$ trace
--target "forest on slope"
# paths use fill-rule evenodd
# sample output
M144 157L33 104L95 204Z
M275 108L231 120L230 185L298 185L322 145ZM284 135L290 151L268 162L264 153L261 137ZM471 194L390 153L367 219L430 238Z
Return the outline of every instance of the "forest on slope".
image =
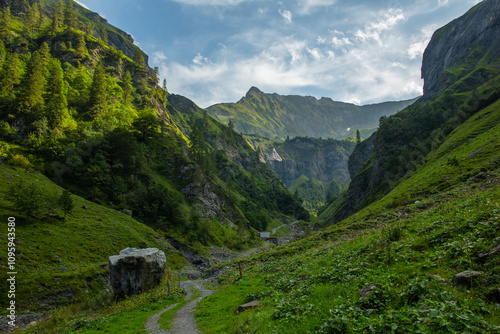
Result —
M258 154L240 134L214 120L187 98L168 93L165 81L160 85L157 68L149 68L147 61L148 57L134 44L132 38L100 17L72 1L35 1L13 0L1 3L0 22L0 160L4 167L0 187L3 220L10 216L16 217L23 240L19 247L22 256L18 265L26 271L25 293L43 289L45 295L56 294L55 301L65 296L61 291L79 291L79 280L71 280L57 288L47 283L61 262L78 267L99 264L120 246L125 247L130 236L132 246L159 245L175 253L166 238L172 238L201 252L210 246L222 246L239 250L261 242L256 231L266 229L267 224L308 218L309 214L301 205L299 199L286 189L270 168L260 162ZM65 209L58 198L65 191L65 197L81 203L76 195L101 205L96 210L110 218L101 221L104 247L88 246L98 230L88 219L89 209L68 205ZM76 254L59 251L55 261L51 249L66 233L80 235L82 240L72 245ZM114 228L123 220L128 221L129 236L113 242ZM36 297L23 299L27 305L41 308L54 306L37 304ZM40 254L48 255L47 261L37 264ZM71 222L83 229L73 233ZM51 233L39 233L38 226ZM90 275L102 275L92 270ZM40 278L39 268L45 274ZM2 291L8 286L2 282Z

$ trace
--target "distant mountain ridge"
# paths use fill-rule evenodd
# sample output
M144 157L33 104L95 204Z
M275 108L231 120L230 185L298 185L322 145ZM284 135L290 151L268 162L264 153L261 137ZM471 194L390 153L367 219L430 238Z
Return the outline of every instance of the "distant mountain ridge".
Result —
M234 121L234 129L245 134L256 134L270 138L283 139L290 137L303 136L341 139L349 136L349 132L358 129L375 129L378 125L380 117L391 115L403 109L417 100L418 98L402 101L381 103L362 106L358 106L351 103L339 102L323 97L319 100L311 96L268 94L253 86L242 99L235 103L227 103L217 104L207 108L207 113L225 125Z

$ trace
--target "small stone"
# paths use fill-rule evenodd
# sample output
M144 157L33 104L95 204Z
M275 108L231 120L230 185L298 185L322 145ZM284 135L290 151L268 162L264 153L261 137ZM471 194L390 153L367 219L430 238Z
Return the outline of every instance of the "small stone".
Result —
M471 270L467 270L453 276L453 282L457 285L469 287L472 285L472 281L476 278L480 276L484 275L484 272L473 271Z
M253 301L245 304L240 305L237 309L236 312L237 314L256 307L259 305L259 302L256 300Z
M68 267L62 267L57 269L60 271L67 271L68 269Z
M89 207L88 207L84 205L83 204L82 209L89 210Z
M374 290L378 287L378 284L373 282L371 283L359 291L360 296L365 298L369 296L372 292Z
M274 272L277 272L282 270L282 268L280 267L276 267L278 268L274 268Z

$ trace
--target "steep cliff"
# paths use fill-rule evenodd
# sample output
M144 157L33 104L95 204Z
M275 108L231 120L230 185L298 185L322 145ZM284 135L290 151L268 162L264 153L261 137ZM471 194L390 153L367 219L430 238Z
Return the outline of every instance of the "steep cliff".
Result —
M324 218L334 224L388 193L403 177L426 161L426 156L440 145L452 131L478 111L497 101L500 96L500 10L500 0L486 0L475 6L464 15L435 32L424 54L422 73L425 83L424 96L419 101L393 116L381 118L379 129L374 136L360 145L351 158L350 169L353 178L343 199L335 203L328 211L330 215ZM412 201L410 196L402 201ZM373 156L370 147L373 140Z
M350 154L354 150L355 143L350 140L337 141L332 139L326 140L300 137L280 143L276 143L271 147L265 148L265 157L266 163L284 183L290 190L296 192L306 203L307 208L314 211L326 201L326 195L335 196L339 194L350 180L347 161Z
M500 1L484 1L470 10L466 14L436 31L423 55L422 76L424 80L424 96L429 98L452 86L465 91L469 90L471 84L477 86L493 78L496 72L490 71L487 66L497 61L500 54L500 19ZM467 73L472 74L465 82L456 82Z
M363 166L368 160L375 152L374 140L376 134L372 134L371 136L357 145L352 153L349 157L348 162L348 166L349 174L351 179L353 178L362 170Z
M412 103L417 99L395 102L391 102L362 106L358 106L349 103L337 102L325 97L319 99L309 96L284 96L277 94L267 94L253 86L242 99L236 103L217 104L208 108L207 112L222 123L227 124L232 120L235 130L247 134L257 134L271 138L284 139L288 137L304 136L342 139L349 135L349 129L369 129L373 132L377 126L380 117L391 115Z

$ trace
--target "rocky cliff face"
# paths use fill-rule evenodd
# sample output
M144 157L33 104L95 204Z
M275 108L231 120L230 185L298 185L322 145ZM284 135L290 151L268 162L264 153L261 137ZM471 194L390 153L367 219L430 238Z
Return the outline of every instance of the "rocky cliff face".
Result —
M465 67L475 68L481 62L485 66L500 56L500 42L498 38L500 34L500 1L494 0L486 0L474 7L461 17L453 21L435 32L423 56L422 75L424 82L424 96L428 97L436 94L455 82L449 78L453 74L445 71L460 64ZM484 82L492 76L485 72L478 79Z
M335 179L341 184L346 184L350 179L347 161L354 145L351 141L343 144L337 141L324 141L314 140L307 138L296 138L288 141L283 144L273 148L266 159L266 163L286 185L288 187L292 186L297 179L302 175L321 180L325 185Z
M483 108L493 101L496 93L485 93L489 88L478 88L495 85L490 80L499 75L500 53L500 0L485 0L474 7L461 17L453 21L435 32L424 54L422 69L422 76L425 80L424 95L418 103L401 112L383 120L376 134L357 147L349 162L350 173L353 178L350 184L344 201L333 208L333 214L329 219L330 223L338 222L389 192L393 184L403 177L414 162L428 154L432 147L433 134L440 133L444 136L451 132L462 121L477 111L481 102ZM408 136L406 132L411 132L413 136ZM464 100L464 96L470 100Z
M375 148L374 144L375 134L374 134L362 142L358 145L356 147L354 151L350 156L348 161L348 165L349 173L352 180L362 169L364 165L368 160L375 152Z

